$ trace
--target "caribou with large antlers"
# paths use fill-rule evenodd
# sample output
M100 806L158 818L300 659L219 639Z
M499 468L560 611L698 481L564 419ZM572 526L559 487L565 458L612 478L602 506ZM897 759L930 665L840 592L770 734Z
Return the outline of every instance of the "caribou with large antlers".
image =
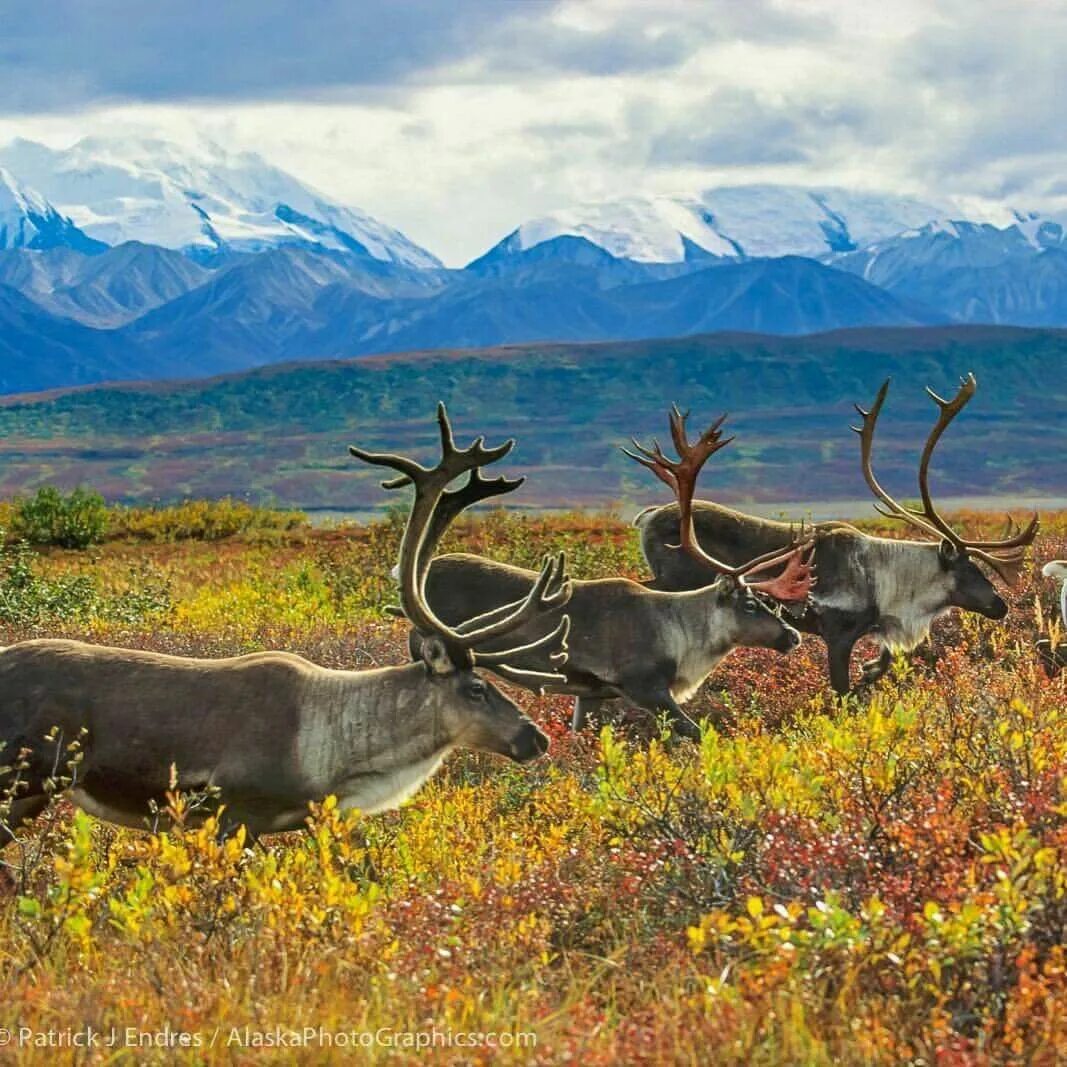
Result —
M251 834L299 829L311 802L335 794L343 807L371 812L394 806L417 790L455 746L484 750L525 763L547 751L548 738L509 698L475 672L480 666L532 687L565 681L559 673L569 621L561 612L571 593L562 558L550 559L514 602L488 620L465 616L457 628L440 621L425 600L425 566L442 531L438 505L456 499L447 485L467 472L480 483L479 468L504 458L515 442L488 449L480 437L465 450L456 447L444 407L438 407L442 458L430 469L402 456L351 449L358 459L399 472L390 485L414 483L414 503L404 531L399 557L400 598L417 631L417 663L364 671L327 670L291 653L268 652L215 661L57 640L28 641L0 650L0 799L0 846L13 837L17 825L42 810L64 769L66 745L78 743L81 755L62 784L76 804L109 822L144 827L151 803L162 803L175 767L183 790L210 792L224 807L223 832L243 823ZM534 637L508 648L508 639L544 615L553 620ZM536 653L543 668L537 673L509 666Z
M557 668L564 678L550 689L577 697L572 725L580 730L588 714L607 702L621 697L654 714L666 712L678 732L696 737L699 730L680 707L699 687L723 657L736 645L770 648L785 653L799 645L800 635L761 599L760 595L785 600L804 600L813 580L802 546L787 544L737 567L720 563L703 553L692 535L683 535L684 549L715 570L701 589L683 593L660 592L623 578L572 581L573 592L566 609L572 620L567 662ZM488 620L530 592L538 577L530 571L466 553L436 557L427 571L426 598L441 617L454 624L473 615ZM670 425L680 458L670 461L657 446L641 452L640 461L673 487L684 510L689 507L698 473L707 459L723 445L720 419L692 445L685 436L685 418L675 408ZM456 496L443 501L437 520L446 522L450 512L514 490L522 481L482 480L475 473ZM548 667L542 634L555 623L552 614L533 619L517 633L530 644L510 662L538 673ZM754 575L786 565L779 577L759 580Z
M814 524L815 557L820 581L803 614L796 621L797 629L821 635L827 642L831 685L838 694L851 691L850 663L854 644L868 634L883 646L879 657L864 664L860 685L874 682L886 672L896 651L910 651L925 639L935 618L954 607L996 619L1006 616L1007 606L976 562L987 565L1010 586L1017 582L1026 551L1038 532L1036 515L1020 533L999 541L973 541L961 537L935 508L928 483L930 460L944 431L974 395L977 381L969 374L952 400L945 400L928 390L940 413L923 449L918 472L922 509L908 508L889 496L874 477L871 456L875 427L888 391L888 380L881 387L869 412L860 408L861 458L865 479L886 515L903 520L932 540L899 540L870 536L843 522L826 522ZM792 535L790 525L744 514L704 500L693 504L692 520L699 543L719 560L735 563L757 552L780 551ZM687 525L676 504L645 510L634 519L641 532L642 550L654 574L653 589L678 590L699 588L714 573L711 567L674 550Z

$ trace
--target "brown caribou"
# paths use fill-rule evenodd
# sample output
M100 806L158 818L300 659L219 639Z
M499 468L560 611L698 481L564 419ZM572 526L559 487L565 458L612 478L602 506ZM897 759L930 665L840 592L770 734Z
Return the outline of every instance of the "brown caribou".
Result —
M531 687L558 682L569 619L561 612L572 591L560 556L549 561L508 608L486 621L465 616L460 628L441 622L425 600L425 570L441 528L428 538L438 506L453 479L504 458L515 442L487 449L481 437L464 450L456 447L443 404L438 410L442 456L430 469L403 456L350 449L362 461L398 471L398 481L414 483L414 501L399 551L400 599L417 632L417 663L364 671L330 670L286 652L266 652L225 659L194 659L64 640L31 640L0 649L0 842L10 841L20 823L41 811L57 784L56 751L78 741L81 758L59 784L82 809L113 823L144 827L151 803L163 804L175 767L183 790L211 792L224 807L222 833L243 824L251 835L302 828L310 802L336 794L342 807L371 812L395 806L418 789L456 746L487 751L524 763L547 751L548 738L506 695L476 672L480 666ZM508 641L543 616L552 622L515 649ZM526 660L536 652L540 673L509 667L515 657Z

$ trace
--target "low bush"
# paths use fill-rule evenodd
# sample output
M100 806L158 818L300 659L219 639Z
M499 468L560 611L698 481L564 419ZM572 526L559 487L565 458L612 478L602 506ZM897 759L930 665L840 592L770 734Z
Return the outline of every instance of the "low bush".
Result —
M162 618L171 612L173 606L168 581L147 563L131 567L126 581L111 590L103 590L97 575L65 572L46 573L41 567L37 555L25 541L7 544L0 529L0 624L33 628L54 624L108 622L134 624Z
M1035 599L1057 612L1056 589L1036 576L1045 559L1067 555L1065 516L1051 513L1005 621L954 614L937 622L925 652L899 661L869 694L841 701L827 693L824 646L810 637L789 657L751 648L731 654L687 708L714 721L699 744L663 737L643 713L599 731L568 732L569 700L508 690L553 738L548 758L526 766L461 751L402 809L363 818L328 801L310 811L309 830L245 848L185 819L186 799L171 796L173 827L153 837L100 823L58 799L0 856L0 1028L185 1030L201 1037L201 1049L138 1052L147 1062L257 1063L264 1055L227 1038L272 1026L363 1031L533 1032L536 1048L369 1048L367 1062L636 1063L962 1065L1067 1063L1067 676L1047 680L1033 651ZM96 558L9 545L0 564L0 644L55 631L178 655L225 656L260 648L285 648L338 668L404 663L406 627L379 612L391 597L401 513L386 522L259 541L109 542ZM518 517L499 513L457 524L444 545L532 566L550 548L567 547L581 576L640 571L636 532L619 521L589 516ZM287 1062L329 1062L346 1054L317 1046L280 1056ZM987 516L967 520L967 529L997 537L1001 525ZM54 1062L96 1062L93 1054L59 1049Z
M218 500L193 500L170 506L150 507L113 507L109 514L109 535L114 538L142 541L175 542L185 540L214 541L236 536L256 534L265 535L285 533L307 525L307 516L301 511L262 508L229 497Z
M101 494L79 487L66 494L52 486L43 486L32 497L15 499L11 516L12 534L31 544L81 549L102 541L107 531L109 519L107 506Z

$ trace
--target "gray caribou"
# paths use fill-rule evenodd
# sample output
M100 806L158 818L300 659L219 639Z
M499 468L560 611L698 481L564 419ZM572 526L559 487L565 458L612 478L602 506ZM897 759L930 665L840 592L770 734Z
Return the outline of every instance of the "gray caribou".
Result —
M565 680L549 689L577 697L571 726L581 730L589 713L620 697L653 714L666 713L679 733L699 737L699 730L681 707L733 647L742 645L788 652L799 644L801 636L756 594L803 601L811 586L812 574L805 558L806 546L787 543L739 566L723 564L702 552L694 537L683 533L684 550L695 554L710 571L707 583L690 592L661 592L624 578L572 580L573 592L566 609L572 620L567 662L558 668ZM434 559L428 571L426 594L432 608L446 621L454 624L475 614L490 618L495 610L529 594L537 579L535 572L469 554L451 554ZM709 456L722 447L720 420L692 444L686 439L685 420L675 409L670 424L680 459L671 461L657 447L644 451L640 460L675 488L681 508L687 512L699 471ZM510 661L536 673L547 669L544 632L555 623L551 613L529 620L518 633L528 648ZM484 481L473 477L451 503L455 508L514 490L522 481ZM773 579L753 580L753 575L784 563L786 570Z
M883 646L879 657L863 664L860 685L872 683L886 673L895 652L912 650L926 638L933 620L954 607L998 620L1006 615L1008 606L976 563L986 564L1010 586L1017 583L1027 547L1034 541L1038 527L1037 516L1017 535L996 541L967 540L955 532L934 506L928 483L930 460L943 433L975 393L977 382L970 374L950 401L928 390L940 414L925 444L919 466L920 510L897 503L879 484L872 470L871 455L876 424L888 392L888 379L881 387L869 412L857 406L863 425L852 428L860 435L862 470L882 514L904 521L932 540L900 540L871 536L844 522L822 522L814 525L815 557L820 582L796 624L800 630L821 635L827 642L831 685L841 695L851 690L850 664L854 645L867 634ZM751 516L710 502L696 501L693 519L700 544L719 559L735 563L757 552L772 552L787 545L792 531L788 524ZM692 556L681 555L672 548L680 539L680 514L677 504L647 509L634 519L641 532L642 551L655 576L652 588L667 590L695 589L706 583L715 572Z
M398 805L428 779L455 746L482 750L525 762L541 756L549 747L545 734L508 698L475 671L480 666L532 686L564 681L554 668L562 659L569 619L560 613L571 592L561 557L550 560L517 600L489 621L465 619L465 626L453 628L435 617L424 596L426 532L451 480L505 457L514 442L487 449L481 437L465 450L456 447L443 405L437 410L443 454L432 469L401 456L350 449L358 459L400 472L394 481L415 483L414 502L399 549L402 607L419 630L417 663L363 671L329 670L285 652L267 652L224 659L194 659L63 640L30 640L0 650L0 785L0 847L46 804L59 750L77 739L82 753L64 783L73 802L92 814L115 823L143 828L152 802L162 802L176 767L182 789L211 792L224 807L221 833L243 824L251 835L297 829L303 826L309 803L335 794L343 807L372 812ZM508 638L548 614L554 622L525 648L506 648ZM528 658L534 650L549 667L537 674L508 667L514 657Z

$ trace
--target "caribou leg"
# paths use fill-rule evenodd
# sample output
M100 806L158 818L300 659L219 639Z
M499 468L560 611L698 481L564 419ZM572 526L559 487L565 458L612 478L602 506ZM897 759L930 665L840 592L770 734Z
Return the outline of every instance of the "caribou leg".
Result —
M828 662L831 687L838 696L847 696L851 690L851 681L850 668L853 649L860 635L839 630L832 629L824 634L828 651Z
M877 658L861 663L862 675L857 687L867 686L879 681L887 672L893 663L893 652L886 646Z
M603 698L585 697L579 696L575 698L571 727L572 731L578 732L584 728L590 715L598 716L604 702Z
M652 684L646 682L642 684L620 686L625 696L638 707L654 715L667 714L674 732L679 735L694 740L699 740L701 735L699 727L675 700L666 683Z
M854 646L871 628L871 620L857 614L832 609L823 611L820 615L820 631L827 645L829 670L831 687L838 696L848 695L852 690L850 667Z
M244 849L252 849L259 843L259 835L250 828L247 821L238 814L232 813L227 809L222 812L217 824L215 836L218 843L223 844L234 836L243 825L245 830Z
M1048 636L1037 639L1036 647L1042 666L1047 677L1051 679L1057 677L1067 664L1067 642L1062 642L1054 649Z

